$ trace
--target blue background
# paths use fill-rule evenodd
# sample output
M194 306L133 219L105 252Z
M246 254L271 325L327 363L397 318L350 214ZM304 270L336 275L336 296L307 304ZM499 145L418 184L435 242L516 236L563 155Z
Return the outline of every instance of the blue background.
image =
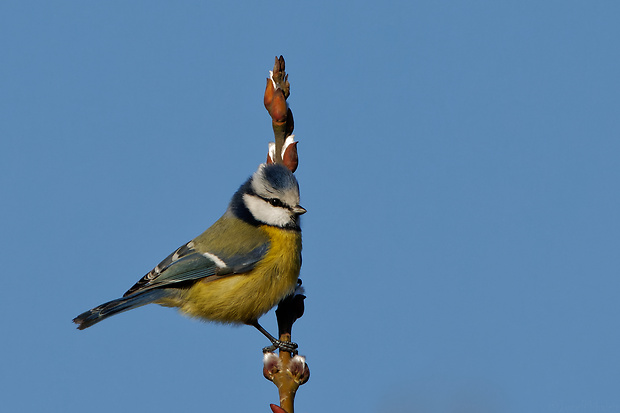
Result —
M77 314L121 294L175 248L202 232L222 214L233 191L264 161L272 130L261 99L274 56L284 54L293 90L289 102L295 116L300 158L298 173L304 208L304 263L301 276L307 289L306 314L295 324L294 335L310 365L311 380L297 392L298 412L620 412L619 253L620 74L618 3L601 1L212 2L195 1L7 2L0 4L0 152L2 284L0 291L0 401L3 411L39 412L178 411L269 411L268 404L277 402L276 387L262 377L261 350L267 340L251 328L204 324L152 305L113 318L80 333L70 321ZM270 312L261 322L275 332L275 316Z

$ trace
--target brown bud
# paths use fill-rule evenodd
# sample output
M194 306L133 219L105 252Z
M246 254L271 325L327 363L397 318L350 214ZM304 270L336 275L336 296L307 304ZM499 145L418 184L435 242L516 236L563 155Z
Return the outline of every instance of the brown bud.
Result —
M263 368L263 373L265 378L271 381L273 381L274 376L280 371L280 360L277 354L272 352L264 353L263 360L264 365Z
M309 369L304 357L297 355L289 361L288 369L292 377L297 383L302 384L306 383L309 379L310 374Z
M283 159L284 164L291 172L295 172L298 166L298 157L297 146L298 142L293 142L287 146L284 152Z
M276 55L273 71L273 76L275 81L277 82L281 81L285 73L285 61L282 55L280 55L279 59Z
M268 147L268 153L267 157L266 164L270 164L275 163L275 142L269 142Z
M285 410L279 406L278 406L274 404L270 404L270 406L272 410L273 413L287 413L286 410Z
M265 108L269 111L269 108L273 99L273 95L275 90L274 83L271 78L267 78L267 82L264 97L264 104Z
M286 102L286 99L282 90L278 88L274 90L272 99L267 109L274 122L285 122L287 117L288 109Z
M294 121L292 112L290 108L288 108L286 120L286 131L285 136L289 136L292 135L294 128Z
M282 89L285 99L289 98L290 92L290 84L288 80L288 74L285 73L285 62L283 56L275 57L275 62L273 70L271 73L271 78L275 84L277 88Z

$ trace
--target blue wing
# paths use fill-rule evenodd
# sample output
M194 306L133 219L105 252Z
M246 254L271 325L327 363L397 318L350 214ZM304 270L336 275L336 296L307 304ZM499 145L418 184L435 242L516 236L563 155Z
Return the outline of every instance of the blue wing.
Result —
M190 241L176 250L142 278L122 296L125 297L146 290L167 286L173 287L177 284L210 277L214 279L235 274L240 274L250 271L265 255L269 247L269 242L261 244L242 254L224 256L206 252L202 253L194 250L194 242Z
M113 315L157 301L175 293L173 289L183 287L186 283L198 280L213 280L232 275L250 272L263 258L271 246L268 235L257 227L231 218L231 214L228 210L225 215L201 235L176 250L142 278L120 298L103 304L81 314L73 320L78 325L78 329L85 329Z

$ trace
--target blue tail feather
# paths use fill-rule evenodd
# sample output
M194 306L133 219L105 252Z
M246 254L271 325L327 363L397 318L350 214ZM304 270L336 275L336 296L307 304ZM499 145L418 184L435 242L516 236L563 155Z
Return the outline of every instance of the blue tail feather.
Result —
M151 303L167 295L167 291L163 289L154 289L133 294L129 296L113 300L98 306L77 316L72 321L78 325L77 329L82 330L91 326L113 315Z

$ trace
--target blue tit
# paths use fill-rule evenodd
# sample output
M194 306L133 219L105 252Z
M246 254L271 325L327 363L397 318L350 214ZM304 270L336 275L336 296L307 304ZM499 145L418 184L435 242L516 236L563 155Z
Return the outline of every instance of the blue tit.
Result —
M202 234L176 250L143 277L120 298L105 303L81 314L73 320L81 331L113 315L151 303L178 308L181 313L204 320L226 323L253 325L272 342L272 347L285 349L287 345L277 340L259 325L258 319L296 289L301 265L301 241L300 216L307 211L299 205L299 186L292 172L280 164L261 164L257 170L236 192L223 216Z

